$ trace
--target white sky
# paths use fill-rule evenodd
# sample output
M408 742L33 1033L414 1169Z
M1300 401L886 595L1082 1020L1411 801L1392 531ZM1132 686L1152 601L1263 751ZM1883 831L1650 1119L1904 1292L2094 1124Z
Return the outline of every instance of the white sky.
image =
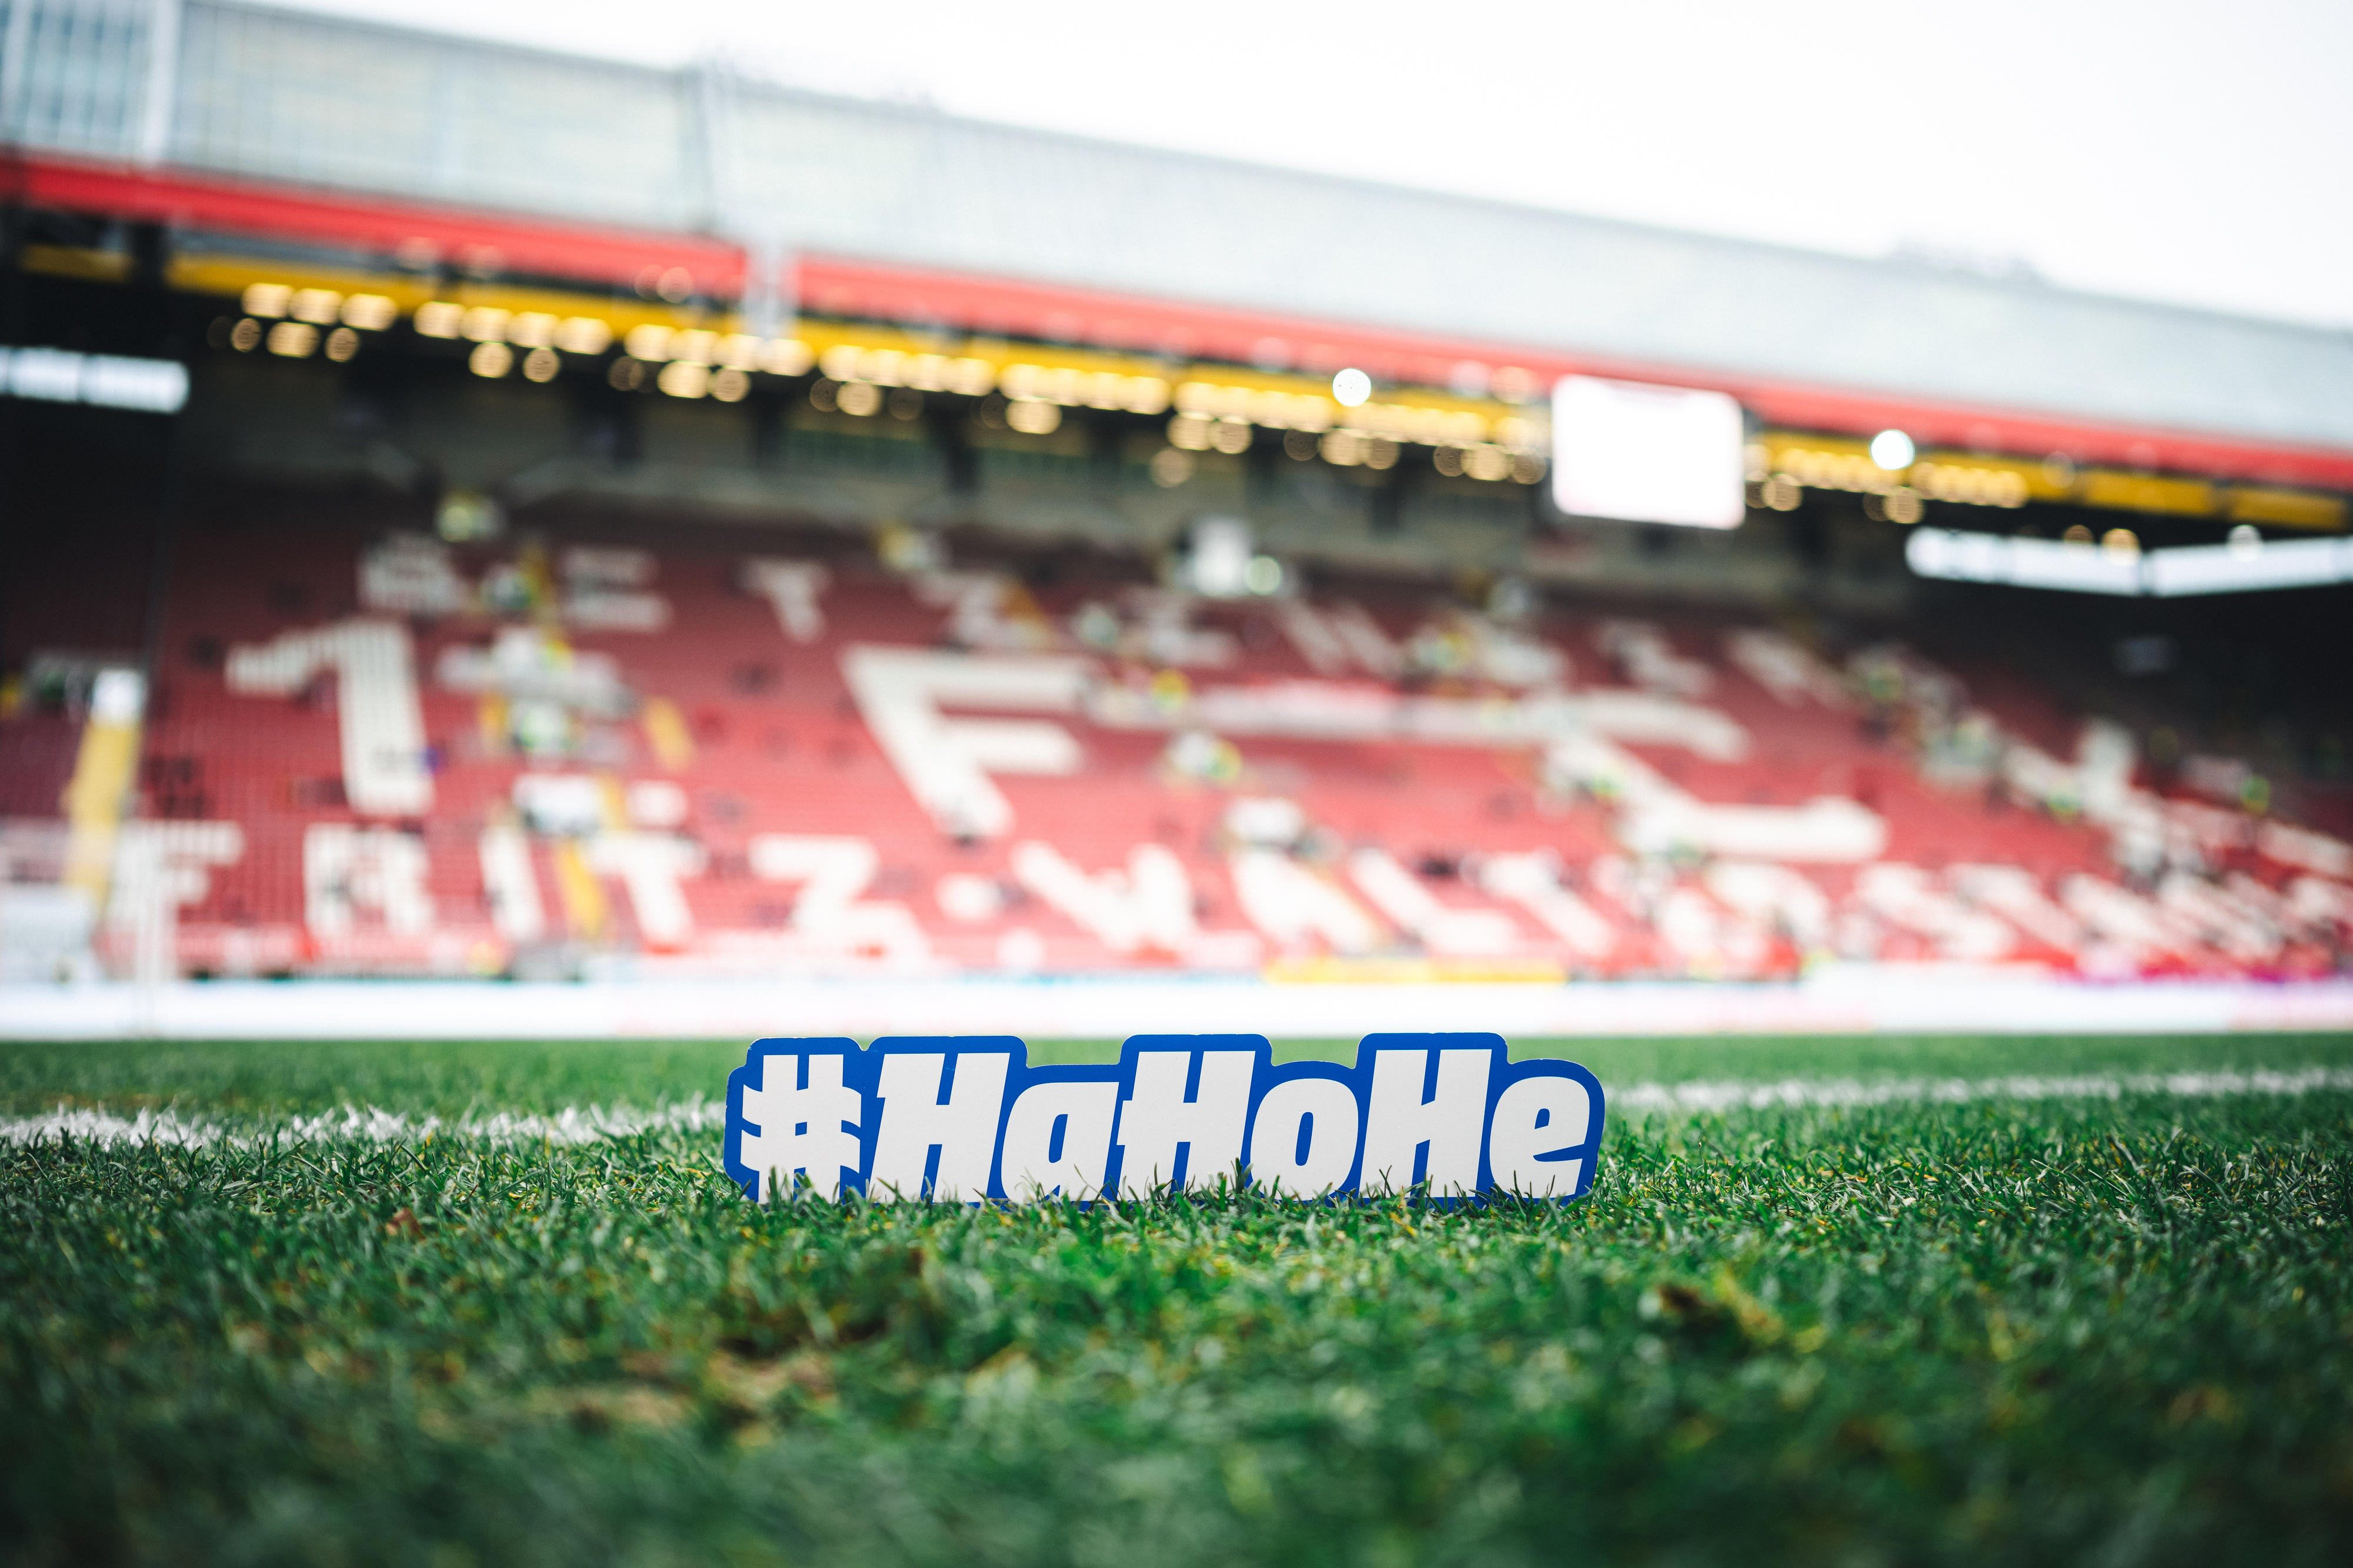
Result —
M1935 6L1890 0L1635 0L1451 7L1434 4L1115 5L1107 0L868 0L862 5L705 0L281 0L278 3L665 66L714 55L784 81L854 94L920 100L976 117L1869 256L1905 247L2031 268L2066 286L2353 328L2353 5L2341 1L1993 0Z

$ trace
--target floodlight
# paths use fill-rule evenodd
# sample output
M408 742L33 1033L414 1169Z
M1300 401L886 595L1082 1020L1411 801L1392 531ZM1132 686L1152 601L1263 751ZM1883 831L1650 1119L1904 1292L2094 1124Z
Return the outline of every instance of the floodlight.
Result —
M1345 407L1356 407L1366 402L1372 392L1371 379L1366 373L1354 367L1342 369L1333 378L1332 390L1335 400Z
M1889 429L1881 432L1872 439L1869 449L1870 456L1874 464L1882 469L1893 472L1909 468L1915 461L1916 454L1915 444L1906 434L1900 430Z

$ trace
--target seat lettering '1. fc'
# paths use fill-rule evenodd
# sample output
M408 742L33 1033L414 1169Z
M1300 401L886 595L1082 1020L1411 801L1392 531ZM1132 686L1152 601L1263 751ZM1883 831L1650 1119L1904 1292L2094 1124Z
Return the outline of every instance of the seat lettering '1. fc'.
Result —
M1420 1192L1440 1199L1505 1195L1567 1202L1589 1190L1603 1130L1604 1091L1588 1068L1562 1059L1513 1060L1497 1035L1380 1034L1363 1038L1353 1068L1321 1061L1275 1065L1266 1038L1250 1035L1137 1036L1127 1039L1117 1065L1030 1067L1025 1042L1008 1037L889 1037L864 1050L847 1037L757 1041L729 1079L724 1168L753 1199L805 1192L830 1200L853 1192L880 1202L1128 1198L1245 1185L1303 1199Z

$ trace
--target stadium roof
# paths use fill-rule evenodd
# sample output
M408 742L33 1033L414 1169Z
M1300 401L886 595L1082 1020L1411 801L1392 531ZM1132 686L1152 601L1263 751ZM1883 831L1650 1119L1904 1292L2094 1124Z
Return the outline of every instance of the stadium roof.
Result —
M2353 454L2353 333L2115 299L1901 260L1868 261L962 120L917 107L851 100L754 81L714 68L658 70L214 0L15 0L0 39L0 133L20 147L149 171L533 216L562 224L725 238L728 255L798 255L802 288L822 307L827 277L862 282L913 308L996 279L1032 300L1059 289L1107 298L1198 307L1255 338L1257 354L1312 363L1314 335L1364 331L1421 348L1541 366L1565 359L1630 374L1813 395L1822 408L1880 406L2007 416L2268 449L2341 485Z

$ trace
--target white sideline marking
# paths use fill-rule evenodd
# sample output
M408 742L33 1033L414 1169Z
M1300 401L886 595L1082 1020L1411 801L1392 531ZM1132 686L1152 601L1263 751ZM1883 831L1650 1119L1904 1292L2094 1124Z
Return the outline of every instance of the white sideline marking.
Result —
M655 1131L720 1131L725 1126L725 1104L699 1098L647 1112L626 1106L568 1107L548 1115L501 1112L450 1121L347 1106L336 1112L236 1128L147 1110L127 1118L99 1109L59 1107L45 1115L0 1121L0 1142L17 1145L69 1138L108 1144L149 1142L193 1148L220 1142L249 1146L274 1137L291 1142L355 1142L390 1143L443 1137L512 1143L542 1141L569 1146ZM1738 1109L1830 1108L1930 1102L1949 1104L1991 1100L2116 1099L2130 1094L2202 1098L2353 1089L2353 1067L2131 1075L2014 1076L1981 1080L1909 1079L1868 1082L1853 1079L1786 1079L1769 1082L1696 1081L1603 1086L1612 1110L1713 1111Z
M1787 1079L1770 1082L1694 1081L1675 1084L1641 1083L1604 1090L1611 1110L1680 1110L1863 1106L1922 1102L1959 1103L1983 1100L2117 1099L2129 1093L2198 1098L2251 1094L2297 1095L2316 1090L2353 1089L2353 1068L2310 1068L2302 1069L2033 1077L2013 1076L1982 1080L1912 1079L1869 1082L1852 1079Z
M275 1138L292 1142L357 1142L376 1143L419 1142L435 1136L505 1142L547 1142L569 1146L659 1130L713 1131L724 1128L725 1105L700 1099L645 1112L625 1106L568 1107L549 1115L501 1112L450 1121L430 1115L416 1118L375 1108L344 1107L339 1111L233 1129L217 1123L144 1110L129 1118L100 1110L61 1106L40 1116L0 1121L0 1142L19 1144L71 1138L111 1144L149 1142L193 1147L221 1142L251 1146Z

